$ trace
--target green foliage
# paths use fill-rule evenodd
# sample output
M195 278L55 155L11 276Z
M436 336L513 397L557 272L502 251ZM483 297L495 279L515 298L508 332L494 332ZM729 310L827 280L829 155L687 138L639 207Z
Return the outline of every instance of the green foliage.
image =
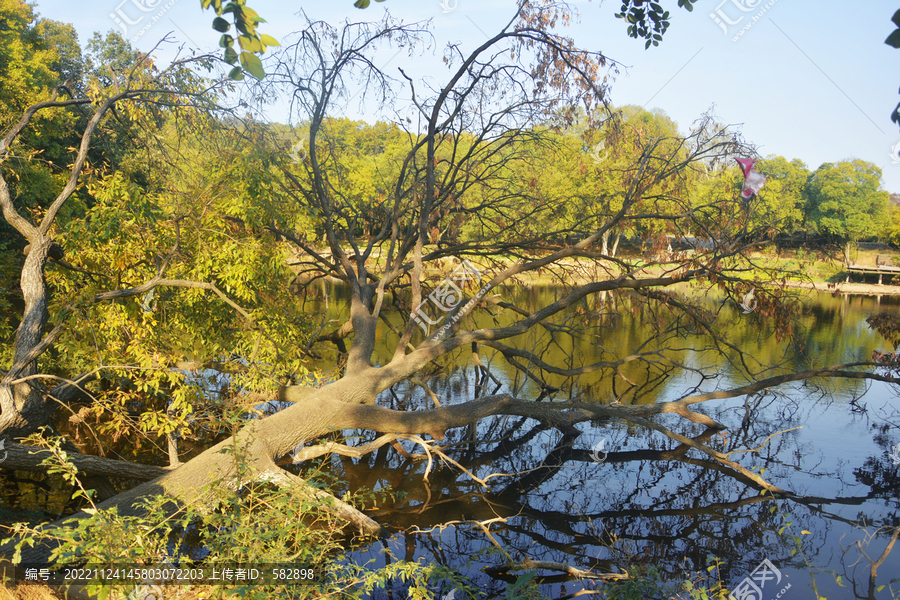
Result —
M267 22L246 4L245 0L231 0L224 4L222 0L201 0L201 4L204 9L212 8L218 16L213 20L212 28L222 34L218 45L223 48L223 59L229 64L233 65L240 59L240 66L236 66L228 73L231 79L242 80L246 71L260 81L266 74L259 57L271 46L281 46L276 39L266 34L260 34L257 30L257 25ZM222 16L231 14L232 24ZM235 50L235 40L240 51ZM230 34L233 23L234 35Z
M894 48L900 48L900 10L897 10L893 15L891 19L893 23L897 28L889 35L885 41L885 44L892 46Z
M807 206L810 221L821 232L838 236L848 243L879 236L885 231L889 218L889 192L879 190L882 171L874 164L859 160L834 163L825 163L809 176L806 188Z
M651 46L658 46L670 24L670 13L662 7L660 2L647 2L640 0L622 0L621 11L614 16L624 19L628 24L628 35L633 38L646 39L645 50ZM678 6L690 12L697 0L678 0Z
M720 574L722 563L718 558L711 558L707 560L708 566L705 572L697 572L683 583L682 588L686 595L677 594L673 598L679 600L726 600L731 596L721 579Z
M3 82L0 92L0 131L5 131L26 107L47 96L54 86L64 81L64 77L74 75L77 68L79 50L74 30L69 26L54 22L38 20L33 7L22 0L0 0L0 23L4 24L0 32L0 78Z
M889 45L895 48L900 48L900 10L897 10L893 15L891 21L899 29L895 29L888 37L885 41L885 44ZM891 116L892 121L900 125L900 104L898 104Z
M900 244L900 206L893 203L890 204L889 212L890 218L885 237L888 242L895 245Z
M767 227L774 231L792 233L803 228L805 201L804 190L810 173L806 165L798 159L788 160L781 156L770 156L757 162L756 170L766 176L767 180L764 190L754 208L753 225Z
M164 496L144 500L140 516L124 516L113 510L90 510L91 516L60 527L32 527L17 523L12 530L17 543L13 562L19 563L23 546L51 540L58 543L52 557L57 567L80 565L143 565L151 568L176 562L180 568L202 567L207 569L268 564L294 565L315 571L314 581L298 586L279 585L199 584L192 586L207 597L235 597L265 600L274 597L309 598L333 597L368 598L373 590L400 583L410 598L433 599L432 589L439 586L462 589L467 597L478 597L478 590L445 567L389 558L388 565L374 570L362 565L349 564L343 557L343 548L335 541L340 522L328 509L329 500L314 500L301 482L272 482L253 477L246 448L233 444L224 451L233 457L231 472L206 484L196 503L175 508ZM74 467L60 448L61 438L43 442L51 450L53 467L83 491ZM115 588L128 594L135 586L96 580L86 587L87 592L105 598ZM236 430L243 422L237 415L230 416L229 423ZM200 561L189 558L198 549L207 555Z
M25 442L39 447L46 448L51 453L39 463L46 468L46 472L51 475L58 474L68 483L79 488L74 492L72 499L82 497L90 503L92 508L96 510L92 497L95 490L86 490L77 477L78 471L74 464L69 460L67 452L61 448L66 439L59 437L45 437L48 427L42 427L38 432L26 438Z
M21 0L0 0L0 21L4 26L0 31L0 111L0 131L4 132L21 118L25 109L36 102L49 99L54 88L68 79L76 78L69 85L76 85L81 71L81 55L76 34L72 26L37 18L32 7ZM60 168L69 163L69 148L77 138L71 134L78 117L73 111L60 110L36 115L31 128L13 144L11 155L5 158L1 167L18 207L23 211L37 210L51 200L64 178ZM4 222L0 227L0 239L9 238L13 231Z
M664 198L666 193L673 193L680 184L676 176L638 190L632 187L638 172L659 169L661 161L640 167L640 158L650 143L656 144L655 153L675 158L678 154L677 125L662 111L651 112L634 106L626 106L616 110L616 116L600 128L582 114L569 126L557 130L536 128L515 145L509 144L509 138L501 138L480 152L505 156L504 164L495 173L513 193L482 212L482 218L458 219L455 224L466 240L501 240L509 242L556 233L558 237L597 230L622 208L628 193L638 197L633 210L637 213L667 210L671 207ZM480 195L481 189L460 196L458 201L467 207L485 207L488 199ZM608 232L610 237L650 233L653 227L627 225ZM470 143L462 136L457 152L462 153L470 151ZM665 226L660 222L652 233L661 233Z
M662 582L661 576L657 568L652 566L647 567L639 566L633 568L629 574L629 578L623 581L609 583L603 588L605 600L668 600L671 591Z

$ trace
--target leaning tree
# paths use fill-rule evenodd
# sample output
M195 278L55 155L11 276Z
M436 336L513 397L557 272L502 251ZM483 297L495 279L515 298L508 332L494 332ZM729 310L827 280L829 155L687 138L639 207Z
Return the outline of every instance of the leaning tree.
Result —
M696 408L702 402L746 396L784 383L817 377L888 378L847 365L800 372L769 371L725 336L722 316L692 300L685 287L715 288L732 300L755 290L754 318L773 324L780 335L789 335L795 303L774 272L754 267L748 253L765 242L766 227L750 228L754 202L742 202L733 186L696 197L695 184L710 167L753 152L733 131L705 115L684 136L639 119L621 118L607 103L607 78L615 64L600 53L582 50L554 30L573 16L565 4L522 1L510 23L471 52L448 47L446 81L437 87L399 71L395 79L375 66L373 54L379 45L413 46L426 32L389 21L336 27L310 22L293 43L271 57L268 77L247 92L258 97L287 91L309 137L272 155L273 144L283 143L259 123L229 124L244 131L268 159L262 177L283 208L288 202L323 234L315 237L293 227L296 215L277 212L241 227L291 246L300 287L325 277L340 281L348 292L348 318L333 329L312 333L314 343L334 345L336 376L323 385L282 385L278 390L238 389L253 404L280 400L289 406L264 418L250 419L232 435L182 464L166 469L76 455L72 462L85 473L127 476L147 481L98 505L126 515L140 510L140 499L164 495L187 504L203 500L207 483L235 473L234 446L244 448L247 458L246 480L266 480L310 496L323 494L276 464L289 453L297 463L331 451L356 456L401 439L414 440L431 455L441 450L421 435L442 441L447 431L498 416L520 416L577 436L579 423L612 418L653 430L701 454L760 490L784 492L700 439L660 423L658 415L672 412L688 423L715 430L723 426ZM158 85L149 90L128 77L115 95L92 103L92 98L53 99L32 106L0 143L2 157L37 113L77 104L93 110L67 184L37 224L18 212L4 180L0 184L4 217L30 244L21 278L26 307L15 341L15 357L0 386L5 435L27 434L48 421L51 407L73 387L90 398L90 377L72 377L55 390L43 387L41 364L64 325L49 326L45 265L53 247L53 224L76 188L96 124L118 103L163 100ZM395 119L405 142L380 193L361 202L350 186L333 115L355 79L380 101L398 107ZM656 334L627 348L604 348L601 362L554 364L548 352L522 342L524 334L542 330L557 346L570 339L603 347L605 328L583 316L588 298L611 300L649 317ZM425 376L449 356L464 354L490 378L481 355L488 351L520 371L540 390L534 398L482 386L480 396L441 406ZM709 375L672 352L687 335L704 337L704 347L725 356L747 382L732 389L689 389L679 400L640 404L660 380L685 367ZM95 294L98 303L141 295L152 311L151 290L165 286L210 290L245 318L242 326L260 333L258 344L290 344L261 330L258 315L245 310L217 282L170 278L166 273L181 252L178 244L155 264L156 275L134 286ZM552 276L565 292L537 307L514 302L509 289L537 274ZM594 373L611 382L611 397L586 401L564 397L555 382L574 379ZM418 411L379 407L379 399L406 382L420 387L436 406ZM642 237L637 258L604 255L602 245L612 231ZM385 433L363 448L314 442L345 428ZM379 532L378 523L337 500L331 509L367 533ZM548 184L544 173L567 168L571 179L614 181L617 185ZM501 310L512 317L499 326L474 326L476 315ZM3 468L25 468L32 460L24 447L15 446ZM22 556L30 563L47 559L49 548L37 545ZM633 382L625 373L634 367L647 372L647 383ZM598 130L612 161L595 157ZM585 148L563 142L577 130ZM578 214L559 215L568 205L578 205ZM389 352L375 350L384 338L391 344ZM568 152L566 163L551 158ZM463 278L480 282L468 289Z

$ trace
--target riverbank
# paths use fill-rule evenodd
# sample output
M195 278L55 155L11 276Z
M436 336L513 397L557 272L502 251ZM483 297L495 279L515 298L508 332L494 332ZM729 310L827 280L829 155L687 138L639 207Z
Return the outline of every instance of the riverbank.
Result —
M858 295L879 296L887 295L892 296L896 295L900 296L900 285L855 283L808 282L792 281L787 281L785 285L792 288L805 289L829 293Z

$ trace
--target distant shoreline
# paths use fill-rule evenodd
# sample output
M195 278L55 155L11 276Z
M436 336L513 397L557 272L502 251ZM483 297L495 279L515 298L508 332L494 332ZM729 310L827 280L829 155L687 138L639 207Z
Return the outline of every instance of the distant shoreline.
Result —
M809 282L791 281L786 281L785 285L792 288L805 289L821 292L844 294L876 296L889 295L900 295L900 285L855 283L842 283L844 282L833 283L818 281Z
M783 283L787 287L824 293L875 296L900 296L900 285L860 283L855 282L845 283L843 279L847 273L840 273L841 281L831 282L822 280L804 281L788 280ZM518 274L514 280L527 286L540 285L578 285L592 281L599 273L595 268L582 265L576 260L570 258L561 260L558 264L565 272L567 283L562 284L556 276L552 275L547 267L538 270ZM443 259L437 268L431 266L432 276L437 272L445 272L448 276L459 264L459 260ZM327 275L323 280L335 284L340 284L341 280ZM489 270L478 264L476 258L476 267L484 268L484 279L490 280ZM308 278L301 275L296 279L302 284ZM874 263L874 253L866 262ZM321 254L327 254L326 249ZM645 274L650 275L652 271Z

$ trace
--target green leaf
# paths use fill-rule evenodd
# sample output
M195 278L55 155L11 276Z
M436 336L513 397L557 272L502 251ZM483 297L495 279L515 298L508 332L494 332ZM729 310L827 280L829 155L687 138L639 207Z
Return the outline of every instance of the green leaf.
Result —
M238 59L238 54L232 47L227 47L224 53L224 60L229 64L234 64Z
M244 75L241 67L235 66L229 73L228 77L233 80L239 81L244 79Z
M244 70L248 72L259 80L263 79L266 75L261 62L259 58L253 54L245 51L240 53L240 60Z
M260 37L260 41L267 46L280 46L280 43L274 38L263 33Z
M223 48L230 48L234 43L234 39L231 35L227 34L223 34L220 39L219 46Z
M370 0L357 0L354 4L354 6L360 9L364 9L368 7L370 3Z
M228 32L231 26L229 22L221 17L216 17L213 22L213 29L220 32Z
M257 36L241 35L238 40L242 50L253 53L260 53L264 51L262 44Z
M892 17L892 22L898 27L900 27L900 10L897 10Z
M885 40L885 44L889 45L895 48L900 48L900 29L897 29L889 35L887 39Z

